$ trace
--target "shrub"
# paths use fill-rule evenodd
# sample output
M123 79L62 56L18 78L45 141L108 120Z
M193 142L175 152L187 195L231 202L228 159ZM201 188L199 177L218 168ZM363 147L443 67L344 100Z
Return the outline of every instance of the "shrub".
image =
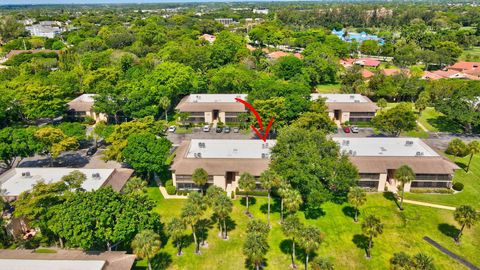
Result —
M173 180L167 180L165 183L165 185L166 187L171 186L173 186Z
M464 184L460 182L454 182L452 186L452 188L456 191L462 191L464 187Z
M235 195L236 193L235 192L231 192L231 199L235 199Z
M263 190L256 190L248 192L248 195L251 196L268 196L268 192ZM243 196L247 195L247 192L241 191L237 191L235 192L237 195L241 195Z
M83 121L84 124L91 125L95 124L96 121L91 117L90 116L86 116Z
M175 187L171 185L170 186L166 186L166 188L167 194L172 195L176 194L176 187Z
M454 192L450 189L444 188L413 188L409 191L412 193L432 193L447 194L451 194Z

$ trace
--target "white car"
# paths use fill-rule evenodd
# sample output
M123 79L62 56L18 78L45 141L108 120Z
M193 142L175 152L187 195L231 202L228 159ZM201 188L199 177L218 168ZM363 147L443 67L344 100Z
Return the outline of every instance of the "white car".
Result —
M359 128L356 126L352 126L351 128L351 132L354 133L358 133L359 132Z
M210 132L210 126L209 125L205 125L203 128L203 131L206 132Z
M175 132L176 128L175 126L170 126L169 125L168 132L172 133Z

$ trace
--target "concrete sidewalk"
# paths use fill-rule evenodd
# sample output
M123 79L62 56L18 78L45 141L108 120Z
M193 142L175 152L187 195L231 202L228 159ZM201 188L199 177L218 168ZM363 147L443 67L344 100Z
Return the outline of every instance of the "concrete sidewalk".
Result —
M450 210L454 211L456 208L454 207L442 205L434 204L423 202L410 200L404 199L403 202L406 203L411 204L424 206L441 209Z
M160 191L162 195L165 199L185 199L189 198L187 196L175 195L169 195L166 190L165 187L161 186L159 186Z

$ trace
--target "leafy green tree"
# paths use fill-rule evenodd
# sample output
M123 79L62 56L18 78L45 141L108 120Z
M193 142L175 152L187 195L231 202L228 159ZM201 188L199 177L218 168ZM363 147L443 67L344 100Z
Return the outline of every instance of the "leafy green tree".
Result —
M205 187L208 181L209 176L205 169L201 168L196 168L193 173L192 176L192 180L195 184L201 188L203 194L204 192L205 194Z
M128 137L126 147L122 150L122 154L126 162L132 166L138 173L145 175L151 176L156 173L160 173L167 168L166 161L170 153L171 143L166 137L158 138L153 134L149 133L141 133L139 134L133 134Z
M456 157L463 157L468 154L468 146L460 139L456 138L452 140L449 143L445 152L448 154L449 154L453 155L455 162Z
M242 36L236 34L225 30L219 33L216 37L216 39L212 46L211 52L211 61L213 66L216 67L230 63L238 62L242 57L248 54L248 50L246 49L246 45L245 41Z
M252 84L255 80L257 76L255 72L249 69L244 65L237 65L229 64L218 68L209 70L207 74L208 82L208 93L246 93L250 92L252 88Z
M416 127L416 117L411 107L408 103L401 103L396 106L390 109L381 111L372 119L372 123L375 127L384 132L390 135L395 136L399 136L401 132L404 132L414 130Z
M403 165L396 169L394 174L395 180L399 182L400 183L400 187L402 192L400 204L400 210L403 210L403 204L404 194L405 184L410 183L414 180L415 180L416 176L413 170L407 165Z
M290 238L292 242L291 266L292 268L296 268L295 259L295 241L299 239L300 239L302 230L303 231L304 226L300 221L297 215L289 215L282 224L281 228L284 235Z
M293 56L284 56L275 61L274 65L272 67L274 74L278 77L282 79L289 80L298 75L301 74L303 66L303 61Z
M435 45L435 52L438 56L440 66L443 66L450 65L456 62L458 58L462 53L463 51L455 42L449 41L442 41Z
M267 221L269 225L270 225L271 195L272 190L273 188L277 188L280 184L281 183L281 179L274 171L269 169L269 170L264 171L260 176L260 181L261 185L268 193L268 202Z
M360 187L354 187L352 188L351 188L348 194L348 200L350 204L354 205L355 209L355 213L354 220L356 222L358 222L358 212L359 212L358 208L363 205L365 204L367 198L366 197L366 193L364 189Z
M335 269L334 265L331 261L330 259L322 257L317 257L312 261L311 266L312 270L333 270Z
M122 193L126 194L137 193L143 194L147 192L147 181L146 181L139 177L136 176L129 178L125 185L122 189Z
M221 194L215 201L213 205L213 211L217 216L219 219L219 223L223 223L224 224L220 226L221 230L220 232L221 234L223 239L228 239L228 235L227 234L228 230L226 222L233 209L233 204L230 198L224 194Z
M457 241L458 243L465 227L469 228L473 226L480 218L480 216L472 206L467 205L463 205L455 209L454 215L454 219L461 225L461 228L458 234L455 238L456 243Z
M256 183L255 179L250 173L246 172L245 172L241 174L240 177L238 184L239 188L245 192L246 194L246 204L247 210L246 212L248 215L249 211L249 193L255 189L256 187Z
M42 85L37 81L27 81L23 91L18 91L18 98L20 101L21 110L24 117L29 120L33 120L41 118L53 118L59 116L64 112L65 108L64 94L58 86L54 85Z
M415 107L420 113L427 108L430 104L430 94L426 91L424 91L420 93L418 98L415 103Z
M320 230L314 226L308 226L304 227L302 230L301 229L299 243L303 248L305 251L305 270L308 270L309 257L312 253L318 249L323 240Z
M151 259L155 257L159 252L161 248L160 236L151 230L143 230L137 234L132 242L132 248L134 254L141 258L145 258L147 261L149 270L152 270Z
M59 129L51 127L45 127L37 130L34 135L37 140L43 145L42 149L44 153L48 155L50 159L50 166L53 166L53 160L57 158L62 152L69 150L78 149L78 142L76 138L67 136Z
M269 231L269 225L259 220L254 219L249 222L247 226L247 234L246 239L243 246L243 253L247 258L249 263L253 263L256 269L259 270L262 263L267 252L269 247L267 239Z
M413 263L412 259L409 255L402 251L403 252L395 253L394 253L392 258L390 259L391 269L397 270L401 270L412 269L413 267Z
M363 232L369 239L368 245L367 248L367 257L370 258L371 256L371 250L373 242L373 237L375 237L383 233L383 225L380 220L380 219L373 215L368 215L362 223L361 227Z
M466 171L468 172L471 164L472 159L474 155L478 155L480 152L480 142L478 141L472 141L468 143L467 148L468 146L468 151L470 155L470 156Z
M380 48L378 42L375 40L366 40L362 42L360 46L360 50L363 54L370 55L377 55Z
M21 23L17 22L16 18L12 16L4 16L0 21L0 37L4 44L5 43L16 38L20 36L25 32L25 28L24 27Z
M78 170L75 170L62 177L61 179L67 186L70 191L76 190L80 189L83 183L86 179L87 178L85 174Z
M203 215L206 208L202 198L201 194L192 191L189 195L187 202L182 209L181 215L182 219L186 224L190 225L194 239L195 247L195 253L198 254L200 253L199 244L196 233L196 225Z
M15 163L18 157L22 159L33 155L41 149L42 145L36 140L34 136L35 132L35 128L17 128L7 127L0 130L0 160L6 165L7 169L11 168Z
M172 241L175 245L177 249L177 256L181 256L183 254L182 251L182 245L183 245L182 241L184 236L184 232L186 228L185 223L179 218L175 217L167 224L166 228L166 232L172 239Z
M333 132L338 128L335 124L331 119L326 112L327 110L324 99L319 99L311 103L310 111L302 113L299 118L292 123L295 127L306 129L321 130L327 133Z

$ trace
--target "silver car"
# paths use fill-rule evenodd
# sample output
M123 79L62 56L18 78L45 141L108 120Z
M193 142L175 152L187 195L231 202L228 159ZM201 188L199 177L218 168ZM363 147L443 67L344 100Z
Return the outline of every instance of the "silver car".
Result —
M210 132L210 126L209 125L205 125L203 128L203 131L206 132Z
M356 126L352 126L351 128L351 132L354 133L358 133L359 132L359 128Z

